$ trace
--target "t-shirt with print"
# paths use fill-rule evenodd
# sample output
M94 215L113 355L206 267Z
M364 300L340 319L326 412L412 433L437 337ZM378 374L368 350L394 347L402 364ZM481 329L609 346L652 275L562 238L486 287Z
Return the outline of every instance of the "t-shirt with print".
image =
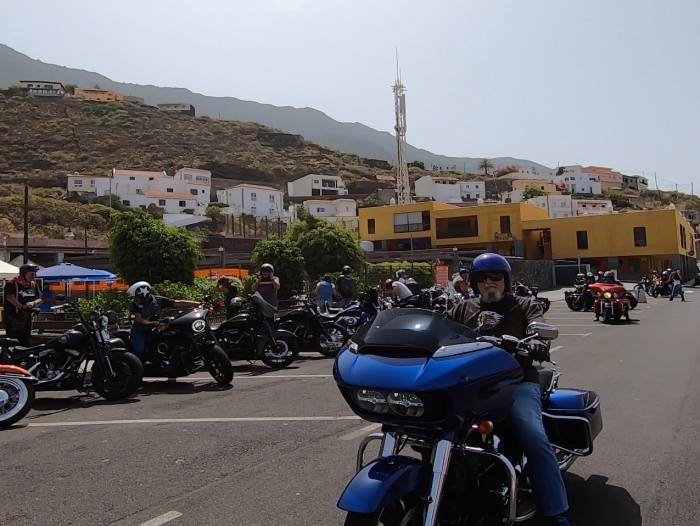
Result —
M521 339L527 336L527 326L534 321L544 322L542 308L529 297L519 297L508 294L497 303L482 303L480 298L472 299L457 305L448 312L448 318L463 324L485 336L492 336L499 337L507 334ZM514 355L523 368L524 380L528 382L539 383L539 376L531 358L518 355Z
M27 283L21 283L13 280L7 282L4 288L3 312L5 317L17 317L18 315L16 308L13 304L9 302L7 298L11 295L16 297L20 304L24 305L31 302L35 301L41 297L41 294L37 285L35 282Z

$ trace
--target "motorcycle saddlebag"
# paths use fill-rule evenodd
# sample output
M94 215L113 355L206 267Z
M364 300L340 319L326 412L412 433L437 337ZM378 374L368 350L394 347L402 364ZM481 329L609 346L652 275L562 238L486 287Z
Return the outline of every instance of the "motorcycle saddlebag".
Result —
M600 398L595 392L591 391L572 389L556 389L544 404L543 411L543 423L551 444L560 449L575 452L583 456L591 455L593 449L593 441L601 431L603 427Z

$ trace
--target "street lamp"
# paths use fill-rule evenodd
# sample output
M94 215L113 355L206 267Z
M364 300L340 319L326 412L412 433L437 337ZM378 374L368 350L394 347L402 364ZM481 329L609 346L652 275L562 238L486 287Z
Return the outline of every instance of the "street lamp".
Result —
M452 250L453 252L453 261L454 271L455 273L459 271L458 265L459 251L458 247L454 246Z
M69 240L75 239L75 235L72 230L73 224L81 224L84 229L84 265L87 269L88 265L88 230L86 224L79 219L76 219L70 222L68 230L64 235L64 239Z
M220 256L220 265L222 269L225 268L225 249L223 246L219 246L218 249Z

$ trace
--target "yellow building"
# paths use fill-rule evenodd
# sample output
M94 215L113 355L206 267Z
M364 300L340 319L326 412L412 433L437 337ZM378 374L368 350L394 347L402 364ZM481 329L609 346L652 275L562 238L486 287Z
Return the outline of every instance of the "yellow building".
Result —
M393 205L358 209L360 240L373 242L376 250L410 250L412 240L414 249L443 248L457 248L463 250L483 250L496 251L505 255L525 257L522 230L523 223L528 220L544 218L548 216L547 211L522 203L516 203L467 207L463 207L435 202L424 202L405 205Z
M546 180L542 179L517 179L512 181L512 191L524 191L528 187L534 187L545 192L549 194L560 194L561 192L557 190L556 185Z
M106 102L122 101L124 97L122 94L113 91L94 88L75 88L73 97L91 101Z
M523 229L525 251L529 259L576 260L579 256L583 263L589 263L596 270L616 269L620 274L639 274L668 268L681 269L686 276L694 275L696 258L692 225L675 209L665 209L562 218L529 220L524 222Z

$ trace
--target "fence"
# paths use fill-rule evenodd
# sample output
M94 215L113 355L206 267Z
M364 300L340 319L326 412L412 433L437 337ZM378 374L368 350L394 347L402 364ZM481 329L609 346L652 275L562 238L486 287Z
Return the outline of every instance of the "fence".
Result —
M267 239L271 236L283 237L287 229L287 223L279 217L255 216L244 214L236 216L230 215L225 215L226 225L226 233L235 237L250 238L263 238Z

